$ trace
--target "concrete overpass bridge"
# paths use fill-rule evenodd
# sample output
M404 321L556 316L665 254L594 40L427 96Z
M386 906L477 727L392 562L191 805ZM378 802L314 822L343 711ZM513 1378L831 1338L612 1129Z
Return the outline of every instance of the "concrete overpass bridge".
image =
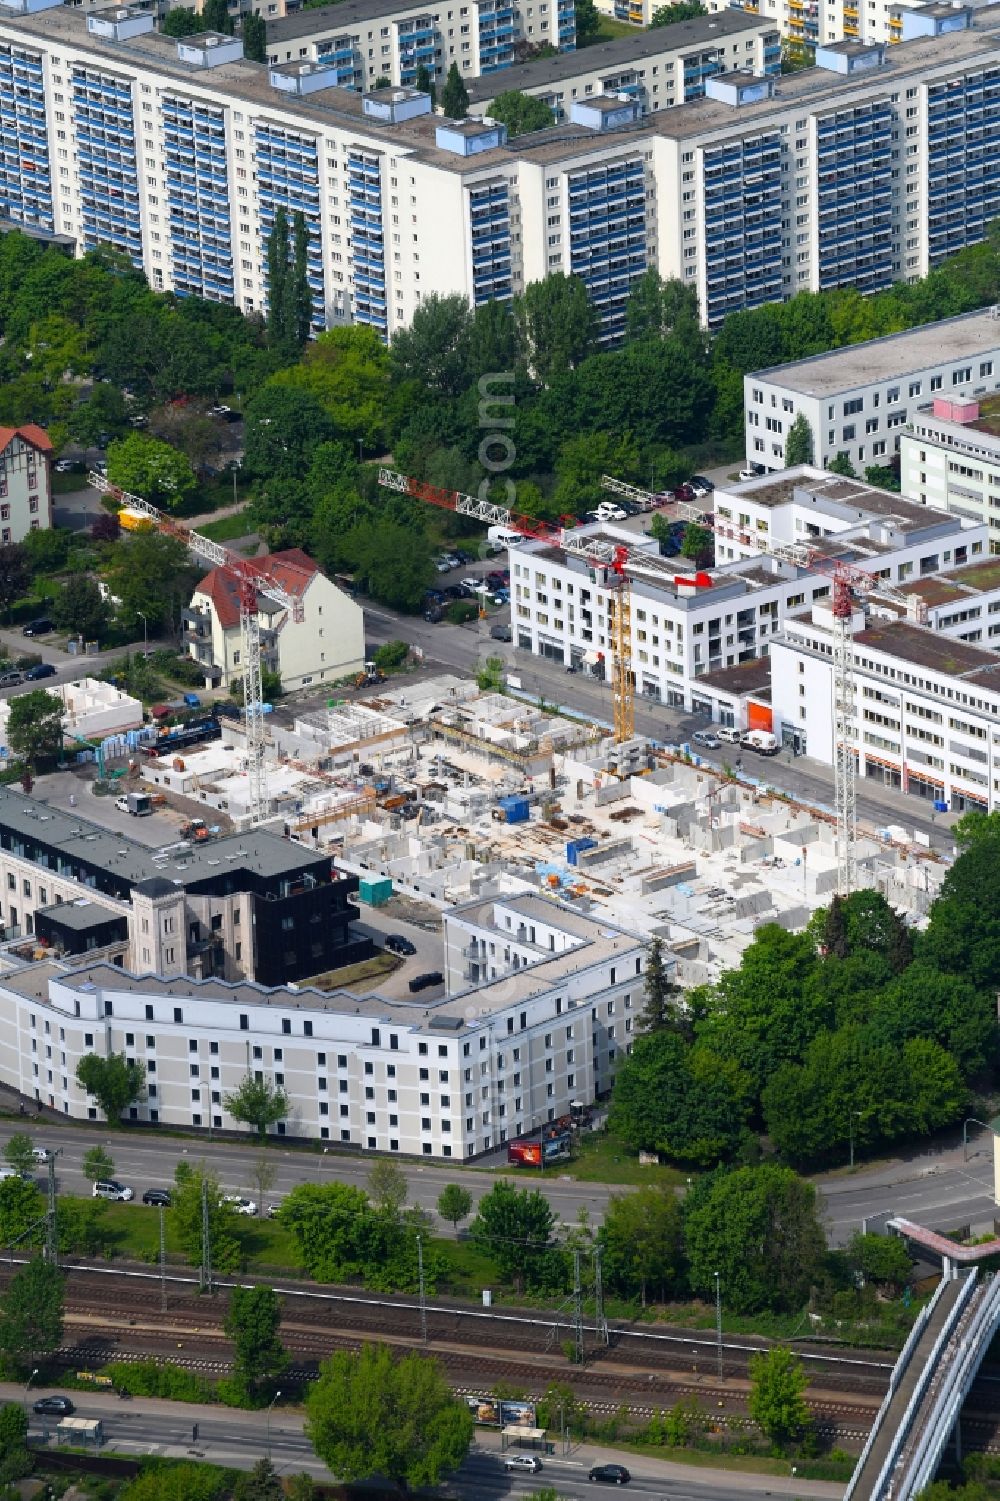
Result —
M901 1218L890 1219L886 1227L941 1258L944 1276L932 1300L922 1311L895 1366L887 1393L845 1495L845 1501L913 1501L932 1481L951 1439L961 1458L961 1410L1000 1323L1000 1277L984 1276L977 1263L1000 1253L1000 1239L969 1248Z

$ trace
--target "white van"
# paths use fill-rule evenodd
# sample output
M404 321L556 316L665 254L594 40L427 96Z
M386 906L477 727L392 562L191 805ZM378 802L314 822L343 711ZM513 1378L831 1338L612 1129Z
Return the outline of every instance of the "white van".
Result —
M500 552L520 545L525 539L524 534L503 525L495 525L488 528L488 543L494 551Z
M767 756L776 755L780 748L776 737L770 732L757 729L750 731L742 737L740 742L742 746L759 754Z
M715 731L717 737L723 744L738 744L741 742L742 734L738 729L728 726L718 726Z

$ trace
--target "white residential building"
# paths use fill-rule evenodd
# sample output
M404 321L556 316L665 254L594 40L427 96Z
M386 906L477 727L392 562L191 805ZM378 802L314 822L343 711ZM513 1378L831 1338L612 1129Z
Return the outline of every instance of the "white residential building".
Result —
M614 525L585 528L583 533L628 546L645 558L632 572L631 605L632 665L637 695L695 712L713 713L712 700L698 682L701 676L763 657L789 615L829 596L829 569L839 558L897 585L984 559L987 528L858 482L805 467L714 492L712 501L717 531L717 567L699 575L681 559L662 559L653 540ZM513 639L519 648L605 677L611 652L611 627L617 592L602 570L548 542L527 542L510 552ZM768 554L796 544L809 554L810 567L801 567Z
M511 89L539 98L552 109L555 123L570 119L573 102L603 95L627 95L641 104L645 114L703 97L708 76L740 70L773 77L780 74L781 51L779 34L773 25L743 11L727 9L714 16L698 18L602 42L573 53L523 63L507 74L483 76L468 83L470 115L489 116L496 95Z
M798 415L804 415L812 434L814 463L823 467L840 453L846 453L859 472L870 465L888 465L901 450L907 427L935 396L1000 391L1000 319L996 308L990 307L744 376L746 457L771 471L785 469L785 441ZM950 510L938 491L927 496L928 503ZM903 493L916 497L918 492L904 476Z
M364 664L364 635L363 610L346 592L331 582L302 550L291 549L254 560L264 573L297 601L299 620L283 607L261 596L258 602L263 666L279 675L286 690L333 682L359 670ZM238 583L222 569L215 569L200 581L183 616L185 637L190 655L204 667L207 685L229 687L244 671Z
M145 1064L148 1099L130 1109L130 1118L189 1128L234 1128L223 1099L250 1070L264 1075L289 1093L291 1110L274 1134L334 1141L371 1150L441 1158L472 1158L569 1113L571 1101L592 1099L609 1091L618 1059L630 1051L635 1019L641 1013L645 942L607 922L569 912L547 897L523 895L480 901L444 914L447 995L439 1001L398 1001L297 988L268 989L251 984L136 977L103 962L80 969L50 961L0 976L0 1082L75 1119L98 1119L98 1112L74 1080L77 1061L87 1052L123 1052Z
M938 634L934 630L905 621L867 622L861 610L856 613L854 635L857 776L946 807L954 812L1000 809L1000 658L995 651ZM771 687L775 732L787 740L794 733L800 748L815 758L832 765L835 743L831 612L826 606L787 621L783 632L771 644ZM982 611L1000 611L999 578L987 592ZM968 609L975 598L971 590L963 605Z
M52 526L51 470L52 443L45 429L31 423L17 427L0 427L0 543L7 545L20 542L29 532L48 528Z
M361 91L372 89L382 77L397 87L415 84L419 68L426 68L431 81L443 82L453 63L467 79L505 71L529 48L552 46L565 53L576 47L575 0L537 0L527 6L520 0L470 0L449 10L429 8L412 0L342 0L330 5L306 8L267 23L267 57L270 64L311 61L334 67L337 85Z
M922 502L986 524L990 533L990 552L1000 553L1000 398L978 394L985 389L1000 390L1000 379L972 386L954 397L939 397L914 412L900 442L901 483L906 492ZM976 370L975 362L971 358L966 362L965 373Z
M428 97L399 87L361 95L338 85L336 54L323 63L306 56L267 66L243 60L239 39L207 34L176 40L151 32L152 16L129 7L83 10L43 0L10 0L0 5L1 218L74 241L80 254L106 242L130 257L155 287L232 303L255 313L266 306L266 245L278 206L307 219L314 328L359 321L390 337L431 293L461 294L473 305L510 297L553 272L579 274L600 311L604 338L620 336L630 284L650 266L697 289L705 322L714 328L730 311L785 299L800 290L853 286L868 292L922 275L946 255L981 240L1000 211L1000 158L989 147L1000 99L1000 10L923 11L935 32L888 49L845 42L817 50L817 67L778 79L741 71L705 77L705 97L642 116L641 102L604 95L570 101L568 124L507 142L504 127L434 115Z
M735 6L774 21L788 41L805 50L844 40L867 43L896 44L920 34L939 17L946 19L950 6L935 0L731 0ZM624 9L655 8L654 0L613 0L615 14ZM706 0L709 13L722 11L730 0ZM993 0L969 0L973 8Z

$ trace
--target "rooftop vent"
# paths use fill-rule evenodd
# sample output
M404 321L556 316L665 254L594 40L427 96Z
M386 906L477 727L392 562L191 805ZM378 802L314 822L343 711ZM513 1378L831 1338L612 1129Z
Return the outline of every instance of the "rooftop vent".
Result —
M706 97L736 108L769 100L775 95L774 80L768 77L763 78L744 72L733 72L706 78L705 83Z
M457 121L445 120L435 129L437 148L465 157L502 147L507 141L507 127L499 122L469 118Z
M310 94L319 90L337 86L337 68L334 64L321 61L303 60L269 67L269 82L274 89L282 93L301 96Z
M243 43L241 39L213 31L208 31L177 39L177 60L197 68L209 69L243 59Z
M362 96L362 108L364 116L387 124L398 124L431 112L431 99L428 93L411 88L400 87L380 89Z
M851 75L878 69L886 62L886 47L881 44L866 44L854 41L844 41L817 48L815 52L815 66L846 75Z
M125 5L109 7L89 14L86 19L87 29L90 34L106 40L117 42L154 30L154 18L152 13L142 11L134 7Z
M642 118L643 111L641 102L626 95L604 94L593 98L573 101L570 108L570 118L573 123L599 132L618 128L635 122Z
M62 0L0 0L0 5L4 11L25 15L36 13L53 7L62 3Z

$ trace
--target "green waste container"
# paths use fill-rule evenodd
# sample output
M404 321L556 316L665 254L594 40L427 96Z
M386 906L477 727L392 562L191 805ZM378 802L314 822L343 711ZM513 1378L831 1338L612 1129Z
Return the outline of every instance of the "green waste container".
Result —
M392 882L390 878L376 878L361 878L359 884L359 897L361 901L373 906L378 906L386 904L392 895Z

